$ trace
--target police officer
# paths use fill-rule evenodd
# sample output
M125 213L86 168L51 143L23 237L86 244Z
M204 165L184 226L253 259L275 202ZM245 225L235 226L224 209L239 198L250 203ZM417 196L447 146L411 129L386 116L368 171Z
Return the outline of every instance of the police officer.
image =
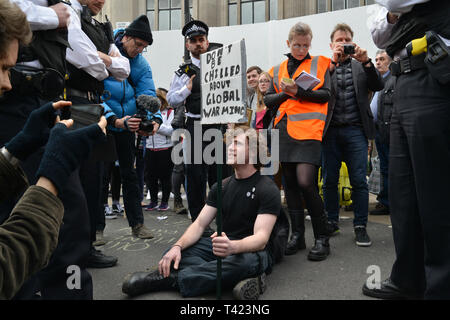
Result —
M386 48L387 53L395 59L390 68L392 73L396 78L390 136L389 193L390 209L396 255L396 259L392 268L390 277L378 286L363 285L363 293L368 296L387 299L410 298L441 299L450 299L450 220L448 198L450 191L450 96L448 71L450 67L450 21L449 17L450 5L448 1L429 0L403 1L377 1L384 7L372 28L373 39L379 48Z
M66 84L67 99L76 104L96 104L101 103L101 96L104 90L103 80L111 75L121 81L127 78L130 69L128 60L122 56L113 42L112 29L109 24L100 23L92 18L100 11L104 4L104 0L72 0L71 21L69 27L68 39L71 47L67 52L68 72L69 76ZM99 268L113 267L117 262L117 257L106 256L100 251L95 249L92 244L96 239L96 226L101 214L103 215L103 207L101 199L103 164L92 155L80 166L80 177L87 203L90 219L90 236L91 244L87 263L88 267Z
M221 126L213 125L201 125L200 121L201 117L201 95L200 88L201 84L200 73L200 55L208 51L209 46L208 35L209 28L204 22L197 20L193 20L186 24L182 30L182 34L186 39L186 47L190 54L190 60L185 61L176 72L171 83L167 98L170 105L175 108L186 108L186 128L190 135L191 141L190 150L184 150L186 158L185 169L186 167L187 195L188 204L192 222L196 219L205 203L206 189L206 180L211 187L216 181L216 165L207 165L203 162L198 164L194 162L195 140L202 140L203 134L208 128L221 128ZM202 129L202 137L196 137L193 129L200 125ZM202 142L202 153L207 144ZM225 177L229 173L224 173Z

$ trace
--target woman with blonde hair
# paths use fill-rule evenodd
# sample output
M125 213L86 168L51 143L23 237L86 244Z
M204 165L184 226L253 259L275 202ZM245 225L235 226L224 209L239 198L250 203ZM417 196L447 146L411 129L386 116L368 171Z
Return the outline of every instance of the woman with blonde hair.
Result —
M300 22L292 27L289 33L287 44L290 50L286 60L279 65L272 68L269 73L273 79L264 100L266 104L276 115L274 121L274 128L279 130L279 156L286 184L285 193L292 224L292 236L286 250L286 254L294 254L300 249L306 249L305 238L304 214L301 198L302 193L312 221L315 243L308 255L308 259L317 261L326 259L330 252L329 242L324 205L318 191L316 180L321 157L321 143L327 112L328 102L330 98L330 76L329 71L330 59L323 56L311 56L309 52L313 35L311 29L307 24ZM314 76L320 81L311 87L302 87L302 82L298 79L303 72Z

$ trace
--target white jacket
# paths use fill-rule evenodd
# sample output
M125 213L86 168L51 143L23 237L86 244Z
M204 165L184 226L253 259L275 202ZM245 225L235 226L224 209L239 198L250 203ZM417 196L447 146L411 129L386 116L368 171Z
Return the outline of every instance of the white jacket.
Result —
M146 142L146 149L155 149L168 148L173 146L173 141L172 143L171 137L173 130L171 124L174 117L174 110L170 108L160 112L163 118L163 122L160 126L156 134L152 136L147 137ZM170 110L170 115L169 113Z

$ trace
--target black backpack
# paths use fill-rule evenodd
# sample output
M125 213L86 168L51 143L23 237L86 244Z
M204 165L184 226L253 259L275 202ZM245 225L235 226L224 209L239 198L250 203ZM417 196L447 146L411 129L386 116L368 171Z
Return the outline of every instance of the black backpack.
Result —
M273 265L281 262L285 254L285 250L287 245L290 227L288 217L286 211L281 207L280 211L268 242L266 248L271 256ZM225 194L226 188L231 177L228 177L223 180L223 189L222 198ZM266 273L270 273L272 268L270 266Z

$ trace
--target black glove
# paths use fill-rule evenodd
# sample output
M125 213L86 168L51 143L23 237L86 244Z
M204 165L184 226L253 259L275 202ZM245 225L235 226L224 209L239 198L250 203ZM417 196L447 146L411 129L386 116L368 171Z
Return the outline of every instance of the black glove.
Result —
M53 107L53 103L48 103L31 112L23 129L9 142L5 146L8 151L15 157L22 161L39 149L39 148L47 143L49 133L48 129L52 127L55 121L56 117L55 111Z
M58 123L51 131L47 145L37 173L38 178L42 176L51 180L60 193L67 179L74 170L79 166L81 161L87 158L94 144L94 143L106 140L105 135L97 123L84 128L76 130L69 130L64 124Z

